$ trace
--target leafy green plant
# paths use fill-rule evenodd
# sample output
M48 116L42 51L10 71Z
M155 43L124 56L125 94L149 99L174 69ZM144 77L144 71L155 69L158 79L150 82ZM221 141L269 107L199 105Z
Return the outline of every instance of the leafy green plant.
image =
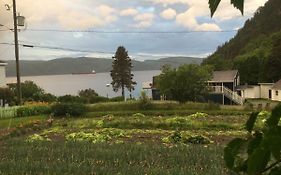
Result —
M80 116L84 115L87 111L87 109L85 105L84 104L74 103L56 103L58 104L54 104L51 108L51 110L55 117L66 116L66 117L71 116Z
M50 106L45 105L42 105L38 106L26 106L20 107L16 109L16 113L17 117L23 117L39 115L45 114L49 114L51 113L51 109Z
M249 119L246 124L246 128L249 136L246 138L236 138L230 142L227 146L224 151L224 157L226 165L229 169L235 172L240 173L246 173L250 175L265 174L276 175L281 174L281 128L280 124L281 110L281 103L277 107L272 110L272 114L267 118L265 120L265 125L260 129L255 126L257 122L260 112L255 112L250 115Z
M196 113L189 116L192 118L203 118L208 116L208 114L199 112Z
M40 135L36 134L34 134L32 135L28 137L27 136L26 142L31 143L38 142L42 142L51 141L48 137L44 137Z
M140 113L135 113L135 115L134 113L132 117L135 118L142 118L146 117L144 114Z
M178 144L176 143L189 144L209 144L213 142L208 138L205 136L200 135L196 135L192 136L184 134L183 133L179 131L175 131L175 132L170 135L170 136L162 138L162 141L165 143L173 143Z
M191 136L186 139L183 139L183 143L189 144L187 143L196 144L210 144L211 142L212 141L208 138L204 136L200 135L194 135L196 136Z

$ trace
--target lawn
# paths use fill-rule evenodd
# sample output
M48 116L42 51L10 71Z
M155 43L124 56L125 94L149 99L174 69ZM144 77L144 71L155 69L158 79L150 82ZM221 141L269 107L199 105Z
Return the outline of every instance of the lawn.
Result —
M239 110L231 109L234 111L225 115L212 110L208 113L196 112L192 114L186 113L182 113L163 115L152 113L138 113L144 111L117 111L122 115L114 115L109 113L108 115L98 115L98 112L107 113L103 111L90 112L82 118L55 118L51 125L47 120L47 116L41 116L7 119L0 120L0 132L5 133L5 137L0 135L0 174L203 174L229 174L224 164L223 157L223 148L229 141L235 137L242 137L247 134L243 129L248 116L246 112ZM160 112L165 113L166 108ZM177 112L185 110L177 109ZM10 130L6 129L10 126Z

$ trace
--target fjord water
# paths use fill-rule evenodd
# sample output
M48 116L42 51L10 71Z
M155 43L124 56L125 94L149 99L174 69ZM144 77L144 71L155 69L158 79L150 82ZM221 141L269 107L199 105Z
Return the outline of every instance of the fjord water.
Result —
M107 87L106 85L111 83L112 79L111 78L110 73L98 73L96 74L64 75L39 76L32 76L22 77L21 80L22 82L28 80L32 81L42 88L47 92L57 96L68 95L68 94L73 95L77 95L80 90L86 89L90 88L95 90L99 95L104 96L115 97L121 95L121 91L115 93L111 87ZM137 71L133 72L134 76L134 79L137 83L137 85L132 93L133 97L139 97L142 89L142 83L145 82L152 81L152 77L161 73L159 70L153 70L151 71ZM7 83L16 83L16 78L14 77L7 78ZM128 92L126 92L126 96L130 96Z

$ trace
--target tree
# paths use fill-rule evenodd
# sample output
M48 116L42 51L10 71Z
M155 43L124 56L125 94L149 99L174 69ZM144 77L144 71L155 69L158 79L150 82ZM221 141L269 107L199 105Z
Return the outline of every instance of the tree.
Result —
M87 103L92 103L90 102L94 100L92 99L96 99L94 98L99 96L98 95L95 90L91 89L87 89L79 91L79 96L84 99L85 99Z
M3 105L7 104L12 105L15 103L16 99L15 97L16 97L13 91L12 91L8 88L0 88L0 99L3 100Z
M211 68L208 66L201 66L193 64L185 65L181 66L177 69L165 68L157 79L156 85L160 92L160 93L166 95L167 99L171 99L176 100L182 103L189 101L200 101L207 92L207 88L206 81L211 78Z
M34 82L30 81L26 81L22 83L21 84L22 95L23 101L41 101L40 97L44 94L44 90L35 84ZM16 84L10 84L9 86L11 90L15 92L16 95Z
M281 51L281 38L278 38L274 41L273 46L271 53L267 62L267 75L269 80L271 80L271 82L275 82L281 79Z
M114 91L116 92L121 88L122 93L122 97L125 98L125 89L126 87L129 91L133 90L136 83L137 82L133 81L133 76L135 76L131 73L132 65L131 60L125 47L121 46L117 48L117 50L114 57L113 58L112 71L111 69L112 84L111 82Z

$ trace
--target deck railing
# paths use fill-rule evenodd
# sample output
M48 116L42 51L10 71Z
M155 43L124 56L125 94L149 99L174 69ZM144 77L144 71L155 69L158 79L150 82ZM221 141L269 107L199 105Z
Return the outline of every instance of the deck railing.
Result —
M244 103L244 99L239 95L235 92L234 92L230 89L226 87L222 86L210 86L209 88L212 93L218 93L223 94L230 99L236 103L240 105L243 105Z

